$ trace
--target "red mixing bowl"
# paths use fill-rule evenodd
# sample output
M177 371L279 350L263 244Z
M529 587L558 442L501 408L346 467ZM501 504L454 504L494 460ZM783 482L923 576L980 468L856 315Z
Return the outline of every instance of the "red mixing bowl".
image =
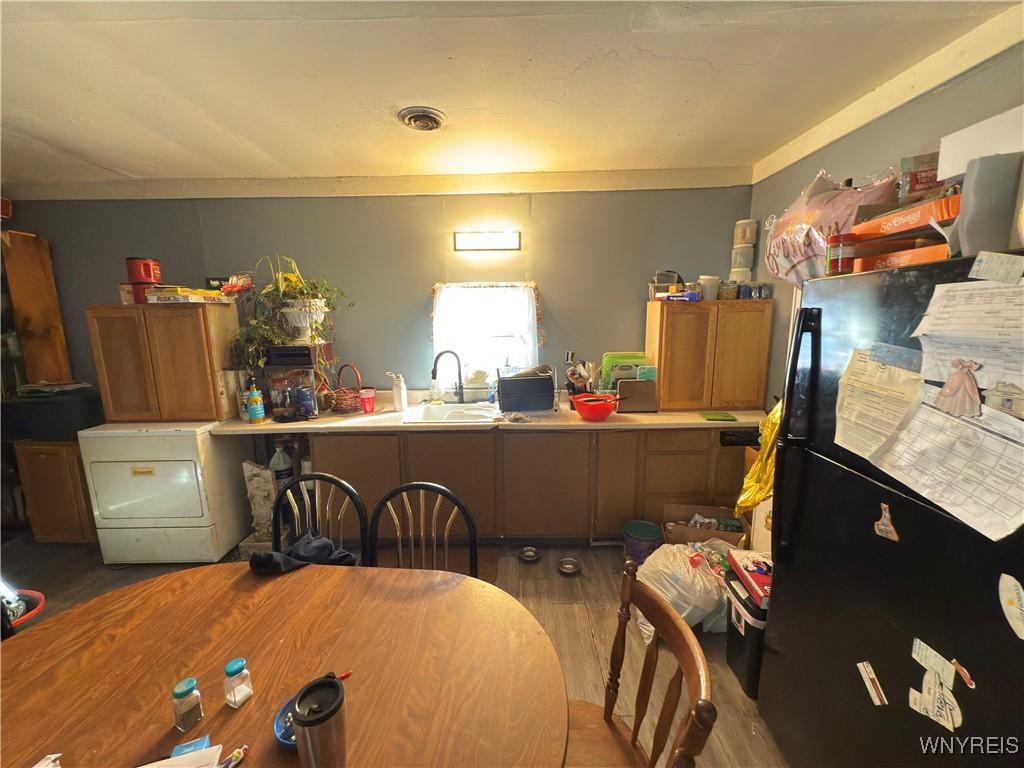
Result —
M581 394L569 396L581 418L586 421L597 422L604 421L616 408L616 396L608 394ZM599 402L593 402L596 398Z

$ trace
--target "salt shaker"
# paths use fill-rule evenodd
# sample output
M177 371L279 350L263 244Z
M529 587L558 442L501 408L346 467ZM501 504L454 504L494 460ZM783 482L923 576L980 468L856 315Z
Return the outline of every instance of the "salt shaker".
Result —
M246 660L241 657L230 660L224 667L225 674L224 685L225 699L229 706L237 709L251 697L253 691L250 673L246 666Z

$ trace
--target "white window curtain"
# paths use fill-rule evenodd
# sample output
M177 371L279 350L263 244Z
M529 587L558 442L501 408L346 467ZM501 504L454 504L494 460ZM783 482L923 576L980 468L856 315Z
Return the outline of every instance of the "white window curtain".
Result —
M485 371L490 382L496 378L497 369L506 367L527 368L538 365L538 335L536 285L531 282L509 283L446 283L434 285L433 340L434 354L447 349L455 351L462 360L464 377L479 369ZM439 386L450 387L455 383L455 362L448 355L439 364Z

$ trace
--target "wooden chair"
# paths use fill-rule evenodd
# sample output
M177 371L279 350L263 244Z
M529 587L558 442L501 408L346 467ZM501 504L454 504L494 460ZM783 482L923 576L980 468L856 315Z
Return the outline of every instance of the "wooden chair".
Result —
M684 677L688 693L688 709L677 732L667 764L673 768L693 768L695 756L701 753L717 717L717 711L711 700L711 683L708 665L700 645L690 628L662 597L636 578L636 563L627 561L624 569L617 629L613 642L604 706L575 700L570 701L568 746L566 765L575 768L591 767L612 768L621 766L654 768L663 751L678 707ZM655 635L646 651L636 698L634 726L631 730L613 713L617 699L631 604L654 626ZM670 680L656 725L649 758L638 743L638 735L649 705L652 685L658 661L658 648L663 641L678 662L678 668Z
M466 527L469 551L469 576L478 577L478 553L475 523L469 509L452 491L438 484L426 482L411 482L397 487L385 495L375 507L370 523L369 550L372 565L379 565L378 541L380 521L386 511L394 526L398 567L425 568L449 570L449 543L450 533L457 516L461 516ZM452 505L451 512L443 522L441 562L438 561L438 518L445 500ZM428 523L431 542L429 560L427 551ZM395 504L400 496L401 508L396 511Z
M273 550L283 552L281 539L283 514L287 511L290 517L290 533L288 546L308 531L331 538L340 547L344 547L343 529L346 514L351 508L356 512L359 526L359 544L361 559L366 565L368 548L368 532L367 515L364 503L352 485L333 475L318 472L295 477L279 490L273 505L272 530ZM306 488L311 482L312 488Z

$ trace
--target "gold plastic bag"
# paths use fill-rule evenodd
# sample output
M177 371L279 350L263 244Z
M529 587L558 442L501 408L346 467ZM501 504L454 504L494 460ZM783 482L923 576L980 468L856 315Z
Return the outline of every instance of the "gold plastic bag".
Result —
M763 501L773 495L776 445L782 410L782 401L780 401L767 416L762 426L761 442L758 455L744 479L743 486L735 508L735 517L749 520L755 507Z

